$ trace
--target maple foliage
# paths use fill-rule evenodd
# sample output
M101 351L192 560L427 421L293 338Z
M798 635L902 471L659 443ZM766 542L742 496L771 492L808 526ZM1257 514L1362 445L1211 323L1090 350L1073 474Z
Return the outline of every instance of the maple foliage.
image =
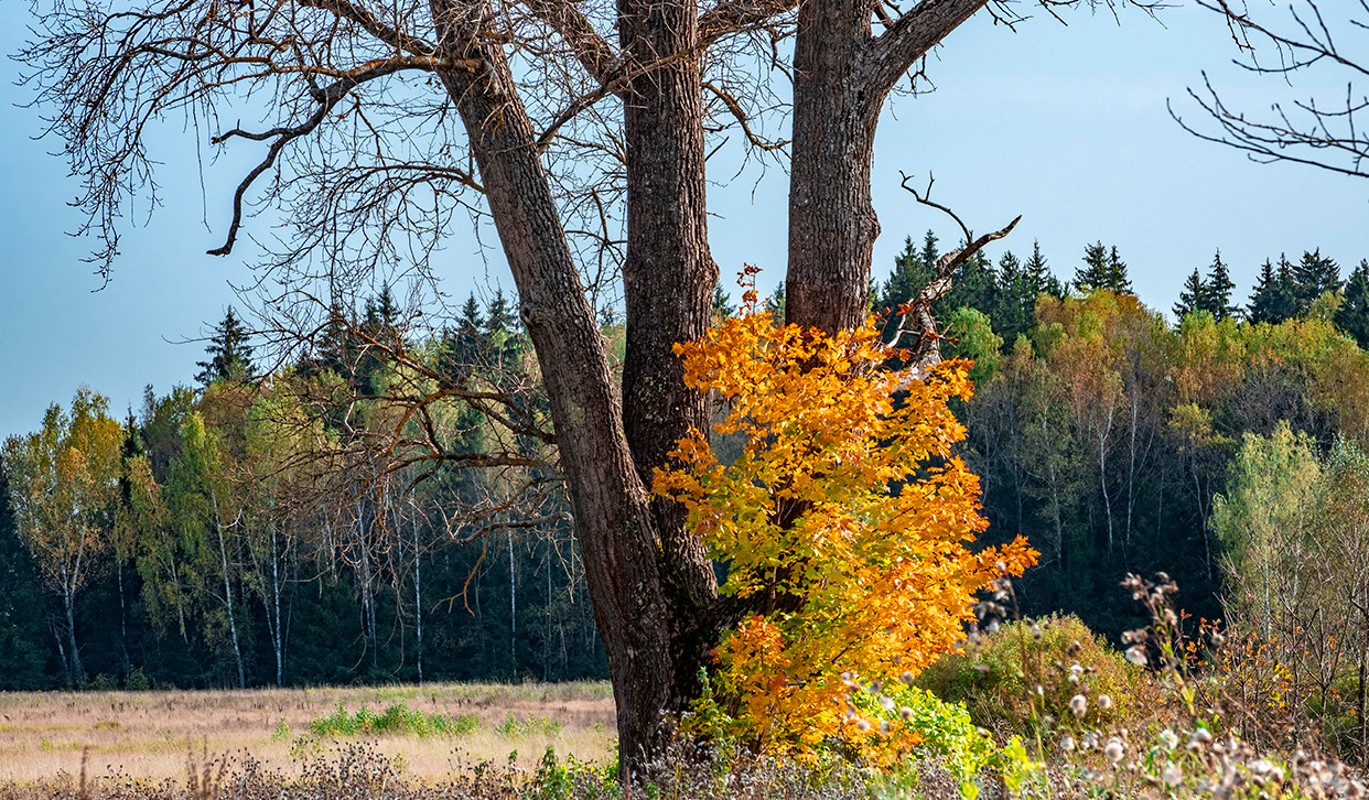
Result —
M714 652L718 672L711 678L709 702L727 718L727 730L761 751L805 755L837 744L871 761L886 761L918 743L919 736L894 713L883 719L853 701L860 686L880 682L889 687L917 673L964 636L964 625L973 618L974 595L1005 575L1019 575L1038 555L1021 539L974 553L968 545L988 524L980 512L978 479L951 450L966 432L948 407L948 399L970 397L969 362L956 360L937 365L920 381L881 367L897 354L880 341L872 319L862 328L833 335L776 324L769 313L758 313L752 290L742 315L722 322L697 341L675 345L689 386L721 397L730 409L716 431L745 441L739 456L730 465L718 462L703 431L694 431L678 445L673 468L656 472L654 489L686 505L691 525L728 572L721 591L748 611Z

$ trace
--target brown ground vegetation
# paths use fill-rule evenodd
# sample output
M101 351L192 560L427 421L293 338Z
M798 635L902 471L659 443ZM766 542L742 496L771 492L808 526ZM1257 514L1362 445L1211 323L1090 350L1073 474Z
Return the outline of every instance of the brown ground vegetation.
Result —
M310 734L309 722L345 709L349 714L366 707L378 713L397 703L414 711L451 717L474 716L481 722L475 731L461 736L367 736L373 751L393 763L408 780L436 781L466 765L488 760L504 764L516 750L515 764L531 768L550 745L561 755L594 760L611 758L614 739L614 712L611 691L606 683L568 683L551 685L434 684L419 686L228 691L33 693L0 693L0 784L23 784L79 777L83 762L91 780L116 775L136 781L185 780L189 749L202 764L226 756L235 763L256 762L262 769L297 776L309 757L332 751L338 742Z

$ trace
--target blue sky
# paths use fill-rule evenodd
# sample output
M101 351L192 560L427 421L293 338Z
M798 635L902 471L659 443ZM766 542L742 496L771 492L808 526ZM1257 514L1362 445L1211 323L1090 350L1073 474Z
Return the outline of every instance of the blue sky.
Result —
M1162 11L1161 25L1134 11L1123 11L1120 25L1107 13L1067 12L1068 28L1042 16L1011 32L979 15L953 34L927 65L936 92L895 101L882 124L875 162L874 193L883 233L876 247L874 273L883 276L905 240L932 227L945 242L959 237L951 220L917 204L899 188L899 171L936 177L935 199L953 207L975 230L989 230L1022 213L1019 228L989 254L1029 251L1035 238L1059 275L1070 277L1087 242L1117 244L1143 302L1164 310L1172 304L1188 271L1207 266L1219 246L1245 299L1261 262L1317 246L1347 269L1369 255L1369 182L1300 167L1252 164L1240 154L1190 137L1169 118L1166 99L1199 124L1201 111L1184 96L1206 69L1232 106L1262 113L1273 101L1344 92L1344 75L1300 76L1292 87L1231 67L1232 41L1216 15L1186 5ZM248 282L250 246L224 260L203 254L221 241L227 219L226 197L237 174L229 163L204 175L211 197L203 201L189 133L172 124L158 132L165 204L149 218L138 208L108 286L82 261L91 243L65 235L82 221L67 204L77 192L53 141L32 139L42 130L37 110L13 107L29 100L25 89L11 85L18 69L9 62L10 80L0 85L0 146L5 154L0 174L0 367L10 386L0 396L0 437L35 429L47 404L66 403L81 384L110 397L115 412L138 406L144 384L161 391L192 380L204 343L194 341L235 301L231 284ZM763 267L763 286L783 276L787 177L773 167L757 184L755 174L712 188L712 249L726 276L749 262ZM496 258L487 264L471 237L461 236L447 250L444 280L451 296L510 282ZM10 54L20 46L28 12L11 4L0 38L0 48ZM249 232L267 233L269 218L249 222ZM733 170L721 162L714 173L720 182Z

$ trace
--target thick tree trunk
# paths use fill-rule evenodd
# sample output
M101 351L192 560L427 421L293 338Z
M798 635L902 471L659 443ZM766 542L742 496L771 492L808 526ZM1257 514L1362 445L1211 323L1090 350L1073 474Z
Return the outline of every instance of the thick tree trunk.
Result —
M786 291L786 321L833 333L861 325L868 312L869 281L873 244L880 230L871 200L871 173L876 125L886 92L861 71L870 40L870 4L861 0L808 0L800 4L794 62L794 98L789 219L789 258Z
M433 1L433 13L439 25L442 57L479 60L473 73L455 67L440 74L468 132L491 212L519 292L520 310L540 363L556 429L560 458L567 480L598 627L604 643L615 693L619 741L624 764L629 769L654 748L661 711L668 706L672 669L667 605L660 587L657 541L646 491L630 455L623 427L620 400L612 379L604 341L585 296L535 142L535 131L519 99L509 65L493 37L479 36L480 20L494 17L487 2Z
M665 3L652 0L619 0L619 29L622 58L634 76L623 93L627 155L627 250L623 272L627 322L627 344L623 380L625 434L642 483L650 487L654 470L667 465L668 455L691 428L707 429L709 418L705 396L684 386L682 364L671 348L676 343L700 338L710 322L711 298L719 276L707 245L706 182L700 61L697 49L697 2L687 0ZM668 710L678 711L698 693L697 672L713 642L711 632L698 629L716 595L716 580L701 541L686 529L686 509L671 500L653 499L653 517L661 545L661 570L672 640L674 696Z

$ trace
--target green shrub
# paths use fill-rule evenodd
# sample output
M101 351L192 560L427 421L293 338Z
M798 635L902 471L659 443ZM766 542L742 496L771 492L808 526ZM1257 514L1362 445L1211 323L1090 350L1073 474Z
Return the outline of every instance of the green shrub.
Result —
M368 708L363 708L350 715L341 705L334 714L312 720L308 726L311 733L317 737L399 734L425 738L433 736L457 736L474 732L479 726L479 719L473 716L465 715L449 717L415 711L402 704L393 704L378 715Z
M1012 622L930 665L915 682L946 701L963 703L976 722L1005 736L1018 735L1031 741L1046 728L1111 727L1137 723L1160 704L1160 695L1141 667L1133 665L1073 615L1053 615L1034 622ZM1054 724L1045 725L1048 716Z
M510 715L494 730L501 736L512 738L533 735L541 735L554 736L560 733L562 726L560 722L546 718L529 717L521 720Z

